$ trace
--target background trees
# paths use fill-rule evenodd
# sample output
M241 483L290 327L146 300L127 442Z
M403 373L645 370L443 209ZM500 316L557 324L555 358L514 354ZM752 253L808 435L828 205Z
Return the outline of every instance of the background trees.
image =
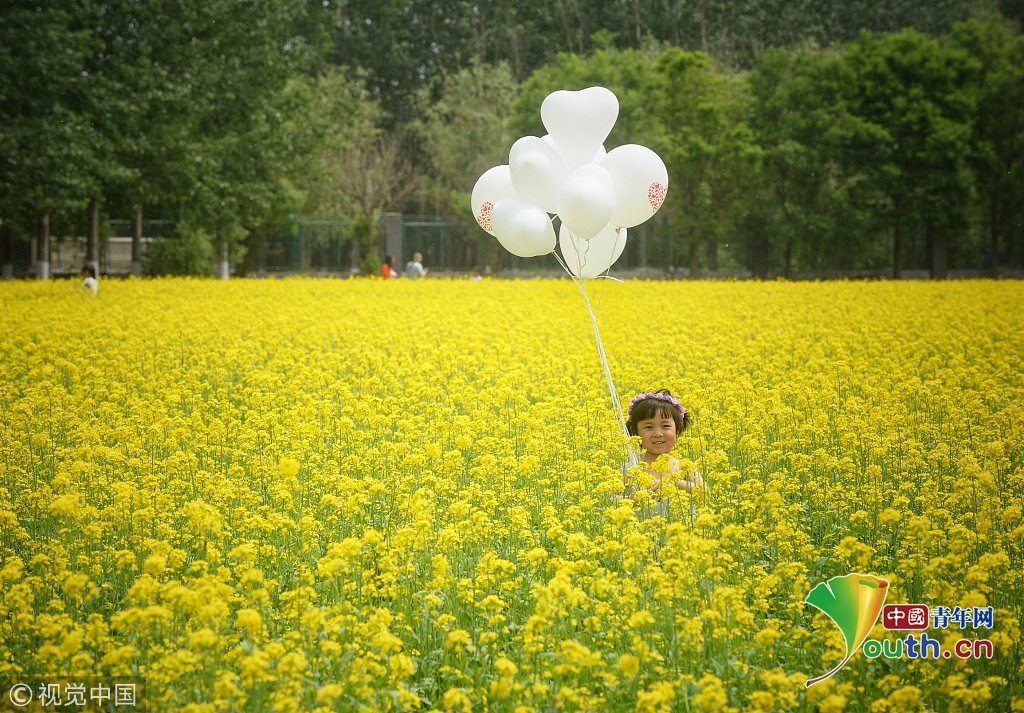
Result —
M204 272L216 260L249 270L266 240L289 230L295 216L356 222L362 269L376 269L376 213L386 210L468 216L468 194L482 169L504 160L514 136L544 133L537 109L553 89L606 85L618 94L621 114L606 148L634 141L658 148L669 168L672 186L660 217L634 234L629 261L700 270L746 267L763 276L809 269L908 269L1016 265L1024 252L1024 42L1018 34L1021 10L1013 1L993 7L968 0L788 4L710 0L641 0L611 5L590 0L466 2L458 0L257 0L199 4L186 0L58 0L45 6L13 0L0 13L0 235L9 262L11 240L31 241L45 223L56 236L103 233L104 217L151 216L175 221L176 237L151 254L153 272ZM493 242L480 233L479 256L494 262Z
M975 20L955 27L953 46L961 48L976 61L977 74L973 75L976 107L968 155L980 201L978 207L988 225L989 239L990 268L993 274L997 272L999 251L1004 248L1010 253L1008 263L1019 262L1021 218L1024 211L1024 76L1024 38L1013 36L1010 24L1002 22L981 23Z

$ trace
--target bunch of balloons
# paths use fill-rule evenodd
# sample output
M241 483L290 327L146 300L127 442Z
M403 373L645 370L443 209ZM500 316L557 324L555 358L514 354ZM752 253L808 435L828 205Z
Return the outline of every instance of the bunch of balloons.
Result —
M557 240L566 268L581 282L604 274L624 251L627 229L643 223L657 211L666 197L668 177L665 165L655 152L637 144L626 144L606 153L603 144L616 121L619 107L615 95L604 87L592 87L579 91L556 91L546 97L541 106L541 120L549 133L543 137L525 136L511 147L508 165L497 166L482 174L472 192L472 206L477 222L510 252L521 257L539 256L555 251L556 239L550 214L557 214L561 223Z

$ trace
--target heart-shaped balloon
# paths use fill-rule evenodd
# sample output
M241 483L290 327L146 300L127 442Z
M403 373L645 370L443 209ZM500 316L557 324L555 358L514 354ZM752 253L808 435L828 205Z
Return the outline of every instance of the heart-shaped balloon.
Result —
M616 201L611 221L615 225L622 227L633 227L649 219L660 207L667 193L668 179L666 167L658 155L648 148L633 143L614 148L600 161L600 165L608 171L614 182Z
M597 277L607 271L621 255L625 246L627 235L627 229L619 228L609 223L594 237L587 242L574 237L564 225L560 228L558 242L563 259L573 275L585 281Z
M508 164L491 168L479 178L474 187L471 198L471 203L474 216L481 227L491 235L495 235L492 226L491 213L494 207L501 201L507 198L515 198L519 197L513 185Z
M564 162L552 144L538 137L528 136L517 140L510 152L510 171L513 185L520 196L539 205L547 212L554 213L558 188L568 175Z
M602 143L598 148L593 157L588 163L600 164L607 153ZM550 134L547 134L540 139L550 146L557 154L558 148Z
M509 252L520 257L534 257L552 252L555 247L556 239L551 220L547 214L537 205L519 198L508 198L499 202L491 212L491 223L494 235Z
M556 199L557 212L561 220L579 239L588 240L598 234L609 221L614 209L616 199L613 180L607 170L594 164L586 164L575 171L563 182L558 191Z
M592 87L579 91L555 91L545 98L541 107L541 118L566 164L567 169L571 171L593 160L597 151L609 134L617 118L619 108L617 99L611 91L602 87Z

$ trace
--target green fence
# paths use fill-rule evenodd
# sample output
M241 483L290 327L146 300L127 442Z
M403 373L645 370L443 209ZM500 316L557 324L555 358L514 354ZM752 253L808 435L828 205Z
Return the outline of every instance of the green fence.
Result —
M477 266L480 249L478 237L472 231L480 232L476 226L469 226L455 219L443 216L419 216L411 215L402 217L401 228L401 255L397 256L400 270L418 252L422 254L424 267L439 270L469 270Z
M353 265L351 257L351 241L347 229L352 221L293 221L291 232L269 236L265 239L259 268L268 272L326 271L331 272L349 271Z

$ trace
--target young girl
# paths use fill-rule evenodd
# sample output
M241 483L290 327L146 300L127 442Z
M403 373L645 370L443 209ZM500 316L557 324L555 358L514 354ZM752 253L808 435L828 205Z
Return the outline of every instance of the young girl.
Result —
M98 295L98 282L94 270L91 266L87 265L82 269L83 280L80 285L75 285L74 288L77 291L90 291L94 297Z
M677 479L680 473L678 459L670 455L680 434L689 424L690 419L685 408L666 388L656 392L644 392L631 399L628 409L627 429L630 435L640 437L643 451L642 461L654 478L654 483L647 489L655 496L651 502L649 515L668 516L668 500L657 497L663 481L668 482L673 478L677 488L691 493L705 482L695 467L687 477ZM669 454L669 472L664 475L658 474L651 465L663 454ZM628 475L628 468L634 463L626 463L623 468L624 475ZM628 497L635 493L636 488L630 488L624 495Z

